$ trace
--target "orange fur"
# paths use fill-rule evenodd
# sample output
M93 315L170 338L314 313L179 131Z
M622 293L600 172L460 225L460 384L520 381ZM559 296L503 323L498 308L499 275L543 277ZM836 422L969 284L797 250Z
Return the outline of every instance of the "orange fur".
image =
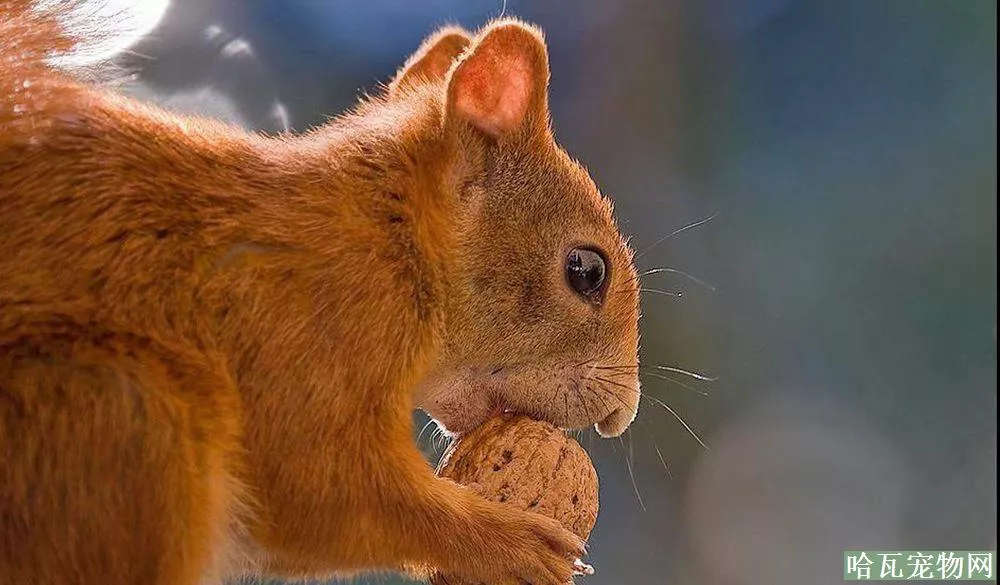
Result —
M637 409L638 299L630 252L615 227L609 206L585 172L555 144L547 125L545 47L537 30L511 19L495 22L467 41L457 28L435 36L400 72L387 94L302 137L261 138L212 121L176 116L74 80L46 65L44 55L73 47L51 18L28 12L21 0L0 5L0 229L0 575L0 583L196 583L248 572L306 576L433 567L490 583L519 578L550 585L567 582L582 543L554 521L491 503L431 473L412 439L411 409L423 407L453 432L468 429L499 410L513 409L572 428L596 424L605 435L622 433ZM599 247L608 257L610 283L600 304L585 302L566 285L562 264L569 247ZM505 92L508 63L520 63L521 91ZM591 375L597 365L627 366L600 384Z

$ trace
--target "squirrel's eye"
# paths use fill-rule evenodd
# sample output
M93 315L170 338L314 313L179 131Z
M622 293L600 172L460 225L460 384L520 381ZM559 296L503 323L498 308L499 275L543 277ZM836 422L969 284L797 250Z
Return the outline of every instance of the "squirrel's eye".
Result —
M590 300L598 300L606 275L606 265L603 257L596 251L584 248L574 248L569 253L566 260L566 273L569 284L576 292Z

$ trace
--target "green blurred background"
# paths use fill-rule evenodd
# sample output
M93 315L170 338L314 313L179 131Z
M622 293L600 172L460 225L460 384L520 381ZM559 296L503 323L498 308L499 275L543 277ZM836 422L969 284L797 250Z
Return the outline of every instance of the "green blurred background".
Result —
M545 28L552 58L551 98L557 137L615 200L621 228L633 237L641 270L668 267L688 272L710 286L671 272L646 276L645 287L684 292L682 297L648 293L643 300L642 361L717 375L715 383L672 374L677 381L646 377L643 390L674 408L709 445L704 450L667 411L646 400L636 423L622 441L583 437L601 476L601 514L590 544L597 575L578 581L589 584L820 585L841 583L844 549L996 549L996 4L991 0L827 0L508 1L505 10ZM128 90L181 111L197 111L267 132L306 129L341 111L390 76L426 34L447 21L475 29L503 9L498 1L461 0L330 2L301 0L176 0L159 28L129 59L138 74ZM711 216L711 221L651 244L679 229ZM359 583L402 583L389 575Z

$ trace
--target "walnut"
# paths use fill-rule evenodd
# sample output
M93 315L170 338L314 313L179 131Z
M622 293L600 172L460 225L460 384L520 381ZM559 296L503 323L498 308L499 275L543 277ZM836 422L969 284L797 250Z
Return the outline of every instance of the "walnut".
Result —
M596 521L598 510L598 478L592 463L586 452L576 441L554 426L525 416L494 418L454 442L443 457L437 471L438 475L468 486L485 498L556 519L583 539L588 537ZM430 581L436 585L466 585L462 581L437 574Z

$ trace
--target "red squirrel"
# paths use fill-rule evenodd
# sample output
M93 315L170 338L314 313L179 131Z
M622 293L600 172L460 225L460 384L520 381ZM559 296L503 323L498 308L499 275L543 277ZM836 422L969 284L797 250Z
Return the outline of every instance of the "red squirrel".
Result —
M495 20L474 34L450 26L429 37L383 90L333 121L301 135L260 136L214 121L177 115L128 98L55 66L56 57L74 54L85 40L51 1L44 10L24 0L0 2L0 465L0 583L192 585L252 574L305 578L387 570L422 575L434 568L481 583L569 583L584 544L557 522L480 498L470 490L434 475L413 438L412 411L420 407L449 432L463 433L502 411L523 413L570 430L592 426L608 438L625 432L638 409L638 283L630 249L614 222L611 204L584 170L554 140L549 121L547 49L539 29L513 18Z

